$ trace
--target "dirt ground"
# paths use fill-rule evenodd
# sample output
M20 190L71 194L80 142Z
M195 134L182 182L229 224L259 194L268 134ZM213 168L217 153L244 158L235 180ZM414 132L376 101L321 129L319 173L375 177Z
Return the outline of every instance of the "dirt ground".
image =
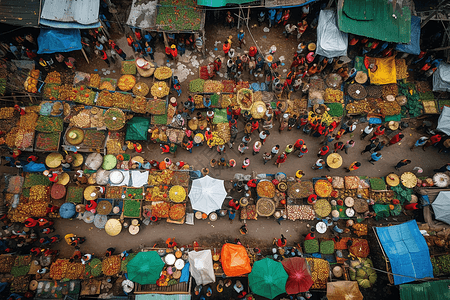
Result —
M327 175L345 175L344 167L356 160L362 162L362 167L351 175L384 176L391 172L399 174L405 171L411 171L416 166L423 167L425 175L431 175L434 168L438 168L448 162L448 154L442 153L438 154L436 149L429 147L425 153L420 148L410 152L409 147L423 134L416 132L415 127L421 124L411 120L410 127L404 131L405 137L402 142L393 146L384 148L381 152L384 158L373 165L368 162L370 154L359 154L367 144L367 140L362 142L358 136L366 124L359 124L355 132L344 136L340 140L344 142L354 138L357 144L346 154L342 152L344 162L341 168L329 171L325 170L313 171L311 167L317 159L317 152L322 138L307 136L301 131L297 130L278 132L279 123L275 122L273 130L258 155L253 156L250 149L243 155L238 154L237 145L243 135L243 123L239 122L238 127L240 131L233 149L227 148L224 156L227 160L234 158L238 165L234 168L221 169L215 168L210 170L210 176L227 180L232 179L235 173L243 173L240 167L244 158L249 156L251 163L245 174L258 173L274 174L281 171L292 177L299 168L306 173L305 179ZM213 222L206 220L195 221L195 225L177 225L161 222L148 226L142 225L138 235L132 236L125 229L117 237L111 237L91 224L87 224L80 220L57 220L55 226L62 237L69 232L81 236L85 236L88 240L81 246L81 251L102 256L108 247L115 247L117 252L131 249L137 250L141 247L162 246L168 237L175 237L179 245L190 245L194 241L198 241L202 246L218 247L225 242L239 238L244 245L257 246L266 251L270 251L273 239L285 235L290 246L303 242L303 235L309 232L309 227L317 222L283 221L280 225L271 217L247 222L249 231L245 236L239 235L239 227L243 224L237 219L231 223L226 217ZM273 28L267 33L263 32L263 27L254 27L251 31L259 47L265 52L273 45L277 46L277 57L285 56L285 66L280 67L280 73L285 74L284 70L289 68L291 62L290 58L297 46L296 38L292 35L289 40L284 39L281 28ZM274 163L274 159L264 166L261 153L269 152L274 145L279 144L283 150L287 144L294 143L299 137L304 139L310 152L300 159L293 153L279 169ZM216 151L205 146L194 148L192 154L180 149L173 161L182 160L198 170L209 165L210 160L221 158ZM207 52L214 51L215 55L222 55L222 44L213 45L217 41L222 41L231 34L235 42L237 30L224 28L220 23L206 26L206 44ZM372 298L376 295L378 299L394 299L392 294L396 289L386 289L385 280L379 280L380 284L371 290L367 298ZM93 73L96 68L99 72L107 66L102 60L93 57L92 63L87 64L79 57L77 65L78 70ZM141 155L147 159L162 160L165 156L161 154L158 144L144 143L144 151ZM178 98L178 102L187 100L188 81L199 77L197 70L193 70L194 74L189 76L182 84L183 94ZM72 256L73 249L62 241L55 248L61 251L62 256ZM130 59L133 55L123 36L116 36L119 45L127 54ZM400 173L393 168L397 162L406 158L413 162L409 165L402 168ZM120 71L119 62L110 68L112 72L108 77L119 78ZM249 32L245 28L247 44L245 50L253 44ZM244 71L243 79L254 83L255 78ZM158 42L156 49L156 53L164 53L163 43ZM253 132L251 145L260 138ZM308 30L302 41L312 38ZM291 98L302 97L301 92L293 94ZM252 28L256 22L255 17L248 25ZM154 79L140 79L150 84ZM387 221L373 223L374 225L387 224ZM221 72L226 71L225 61L223 63ZM245 49L237 49L238 54ZM263 78L257 78L261 83ZM157 55L161 61L161 54ZM382 264L378 258L377 263Z

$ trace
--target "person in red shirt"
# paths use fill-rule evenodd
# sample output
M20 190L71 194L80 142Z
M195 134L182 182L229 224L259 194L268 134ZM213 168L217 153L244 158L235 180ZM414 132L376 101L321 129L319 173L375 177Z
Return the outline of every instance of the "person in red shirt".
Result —
M105 50L101 50L101 57L104 62L107 63L109 69L110 66L110 62L108 58L107 53L106 54Z
M281 234L281 238L277 239L275 237L274 242L277 246L278 247L285 247L287 243L287 239L285 238L283 234Z
M299 158L303 157L303 154L304 156L307 152L308 154L308 150L305 144L303 145L302 146L300 150L300 153L298 155Z
M308 197L307 202L310 204L315 204L317 200L317 196L316 194L312 194Z
M131 35L132 34L128 34L127 37L127 42L130 47L132 46L134 40Z
M319 151L317 156L319 157L323 157L328 154L329 150L329 147L327 146L323 146Z
M169 238L166 240L166 244L168 248L173 248L177 246L177 243L175 242L175 238Z
M48 176L49 180L50 181L54 183L56 183L58 180L58 174L55 172L50 172Z
M161 154L169 153L170 151L170 147L167 145L160 144L160 147L162 151Z
M194 141L190 140L186 143L184 143L184 145L186 149L187 150L191 153L192 153L193 143L193 142Z
M259 132L259 122L257 120L253 120L255 121L252 121L251 126L251 133L252 133L256 130L257 130L259 134L260 130Z
M239 201L237 200L231 199L228 204L228 205L236 210L238 210L240 208Z
M295 142L294 147L294 151L300 150L304 144L304 140L303 139L299 139Z
M375 130L372 138L371 139L371 140L377 138L377 137L385 134L385 129L384 125L382 125L378 126Z
M248 56L249 55L251 57L255 57L257 55L258 51L256 47L255 46L251 46L249 50Z
M213 63L214 69L214 70L216 73L219 72L219 71L221 67L222 63L220 58L216 58Z
M315 239L315 234L314 233L310 233L306 235L305 240L306 241L307 240L311 240Z
M405 136L401 133L396 134L394 137L393 136L389 142L389 145L393 145L401 141L404 137Z
M346 172L348 172L353 171L359 169L359 168L361 165L361 163L356 161L354 162L347 168Z
M170 50L170 54L172 58L176 63L178 59L178 53L176 45L172 44Z
M57 212L59 209L59 208L60 207L49 204L47 208L46 209L46 214L53 213Z
M275 163L278 166L276 167L280 167L281 164L285 162L286 162L287 156L285 152L284 152L280 155L279 155Z
M228 40L225 40L225 41L223 45L223 51L225 55L226 56L231 48L231 44L229 44Z
M343 142L336 142L334 145L334 153L336 153L340 150L342 150L344 146Z
M25 227L32 228L32 227L36 227L38 225L38 221L35 219L31 217L30 217L28 218L24 221L24 223Z

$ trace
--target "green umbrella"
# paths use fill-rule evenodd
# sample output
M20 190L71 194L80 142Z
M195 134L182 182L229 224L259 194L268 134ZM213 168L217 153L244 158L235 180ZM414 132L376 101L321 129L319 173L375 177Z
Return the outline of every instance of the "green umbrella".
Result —
M146 252L139 252L133 259L129 261L127 265L128 279L134 282L138 283L142 285L149 284L155 284L158 279L163 268L165 264L160 257L156 251L150 251Z
M126 140L142 140L146 141L147 139L147 133L149 128L150 122L151 121L147 118L141 117L133 117L132 119L127 122Z
M272 299L278 295L286 292L285 288L288 276L281 263L268 258L266 258L261 260L254 263L251 273L248 276L249 281L249 285L253 293L267 298Z

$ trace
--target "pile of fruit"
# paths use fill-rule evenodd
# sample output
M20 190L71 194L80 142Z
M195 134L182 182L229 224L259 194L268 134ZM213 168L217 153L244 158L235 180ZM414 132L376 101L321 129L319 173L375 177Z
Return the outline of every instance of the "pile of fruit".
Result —
M28 202L20 202L16 209L9 211L9 219L14 222L22 222L29 217L45 217L47 208L50 202L49 195L49 188L45 186L39 185L35 185L30 188L30 197L28 198Z
M121 264L121 260L120 256L116 255L114 256L107 257L103 260L102 265L102 271L104 275L109 276L115 275L119 273L120 272Z
M173 220L178 220L182 219L185 215L185 205L183 204L175 204L170 207L169 214L169 218Z
M9 119L14 117L14 111L15 111L13 107L4 107L0 108L0 119Z
M342 103L344 102L343 93L342 91L334 89L328 88L325 91L324 97L324 101L327 103Z
M200 79L195 79L190 81L189 86L189 91L193 93L199 93L203 92L204 88L204 85L205 81L206 80L198 78Z
M373 265L372 261L368 258L365 259L353 260L350 263L349 271L350 279L354 281L356 280L359 286L363 288L368 288L372 287L375 283L377 279L377 275L375 270L373 269Z
M237 101L241 107L241 108L245 110L249 110L251 108L253 101L252 96L253 98L253 94L251 90L249 89L240 89L238 92L237 97Z
M131 106L131 110L136 113L138 113L145 114L147 110L147 101L145 97L139 96L137 96L133 98L133 101Z
M48 83L46 84L45 85L43 91L43 96L45 99L56 100L58 99L59 95L59 84Z
M35 130L39 132L47 133L58 132L62 132L63 130L63 121L62 119L57 117L53 117L39 116L38 121L37 119Z
M161 99L153 99L155 100L150 100L147 102L147 106L146 111L151 114L154 115L164 115L166 112L166 101Z
M161 189L163 185L169 185L171 181L174 172L166 169L165 170L159 171L151 171L148 178L148 184L152 186L160 186ZM167 190L167 187L163 189Z
M213 93L222 92L223 88L223 84L219 81L211 80L206 80L204 84L203 91L206 93Z
M328 279L330 270L329 264L326 260L322 259L314 258L306 258L307 262L310 267L311 271L311 278L313 282L311 289L326 289Z
M68 84L60 86L59 90L59 94L58 98L59 100L74 101L78 92L77 89Z
M38 80L37 79L32 77L28 77L25 81L24 83L24 87L27 92L33 93L37 93L38 90L37 89Z
M159 80L164 80L170 78L172 75L172 71L169 67L163 66L156 68L156 69L154 73L154 77Z
M45 83L50 83L61 84L61 76L59 72L55 71L49 73L48 74L45 80Z
M152 205L152 214L157 217L160 218L167 218L169 217L170 203L164 202L154 202Z
M114 103L113 106L121 109L125 109L129 110L131 106L132 100L133 102L133 97L129 94L119 93L121 92L116 92L112 94L113 102Z
M166 187L165 185L166 189L162 188L159 186L155 186L153 187L147 187L146 189L146 193L145 197L146 201L167 201L169 200L167 192L167 185Z
M96 88L100 88L101 78L99 74L90 74L89 86Z
M115 105L114 104L113 94L108 91L105 90L100 92L97 100L96 105L101 106L107 107L111 107Z
M57 151L59 146L60 134L58 133L44 133L41 132L37 133L36 138L35 145L36 143L36 149L41 150L47 152L53 151Z
M365 224L360 223L356 223L351 227L354 229L354 233L359 237L367 235L368 231L368 226Z
M290 220L294 221L299 219L302 220L314 220L315 218L315 213L311 206L309 205L287 205L287 218Z
M75 99L74 102L80 103L85 105L89 105L90 106L94 104L96 93L92 91L84 86L80 86L76 94L77 94Z
M55 280L59 280L63 279L69 262L67 259L58 259L51 265L50 270L50 278L51 278Z
M223 145L227 142L221 137L220 137L219 133L215 131L212 132L212 137L211 139L207 141L208 146L212 146L213 147L219 145Z
M121 72L122 74L131 75L135 75L137 71L135 62L133 61L122 61L121 66Z
M154 83L152 87L151 88L151 93L153 97L162 98L168 95L170 91L169 87L167 86L166 82L160 81L155 83Z
M182 202L186 199L186 192L184 188L182 186L176 185L177 186L173 186L169 191L169 196L170 200L177 203Z
M136 83L136 79L135 76L131 75L122 75L119 79L117 85L121 91L130 91L134 87Z

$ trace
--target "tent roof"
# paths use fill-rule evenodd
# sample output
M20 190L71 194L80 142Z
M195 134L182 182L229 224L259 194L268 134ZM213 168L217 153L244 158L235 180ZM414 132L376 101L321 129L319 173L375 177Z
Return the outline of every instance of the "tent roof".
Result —
M189 269L196 282L197 285L201 284L203 285L215 282L215 277L211 250L204 250L202 251L191 251L188 253L189 263L190 264Z
M11 24L11 25L31 27L37 27L39 19L40 1L38 0L2 0L0 3L0 23Z
M57 29L41 28L40 33L37 40L39 49L37 53L40 54L47 54L59 52L68 52L76 50L80 50L82 48L81 41L81 37L79 29Z
M445 106L444 105L440 116L438 120L438 124L436 129L443 132L448 135L450 134L450 107Z
M126 140L147 140L147 134L150 122L148 118L140 117L134 117L129 121L127 123Z
M405 6L399 8L398 4L395 12L396 18L392 17L394 13L392 3L388 0L339 0L338 5L338 23L341 31L346 32L390 42L403 43L409 43L411 36L411 11L409 7Z
M419 300L450 299L450 289L449 291L450 280L440 280L438 281L434 281L426 282L418 284L404 284L400 286L400 300Z
M407 44L397 44L396 49L396 50L407 53L417 55L421 54L420 53L420 45L421 23L421 18L416 16L411 16L411 35L410 42Z
M41 17L43 19L54 21L65 22L73 22L85 25L91 24L98 23L99 19L99 14L100 0L79 0L75 1L69 0L45 0L42 8Z
M449 64L442 62L439 65L438 69L434 72L433 77L433 91L450 91L450 64Z
M337 25L337 15L334 9L332 10L321 10L320 12L318 25L317 30L317 47L316 54L324 56L329 58L347 55L348 35L340 30Z
M393 274L405 275L405 277L401 276L394 276L394 284L397 285L413 281L416 279L427 278L433 278L433 269L430 258L429 250L425 240L420 232L415 219L402 224L386 227L376 227L376 232L384 251L389 259Z
M442 221L448 224L450 224L450 192L448 191L441 191L432 203L432 207L435 215L436 220ZM450 108L447 109L450 110Z
M143 28L144 29L149 28L153 28L155 25L158 0L133 0L128 18L126 24L133 27Z

